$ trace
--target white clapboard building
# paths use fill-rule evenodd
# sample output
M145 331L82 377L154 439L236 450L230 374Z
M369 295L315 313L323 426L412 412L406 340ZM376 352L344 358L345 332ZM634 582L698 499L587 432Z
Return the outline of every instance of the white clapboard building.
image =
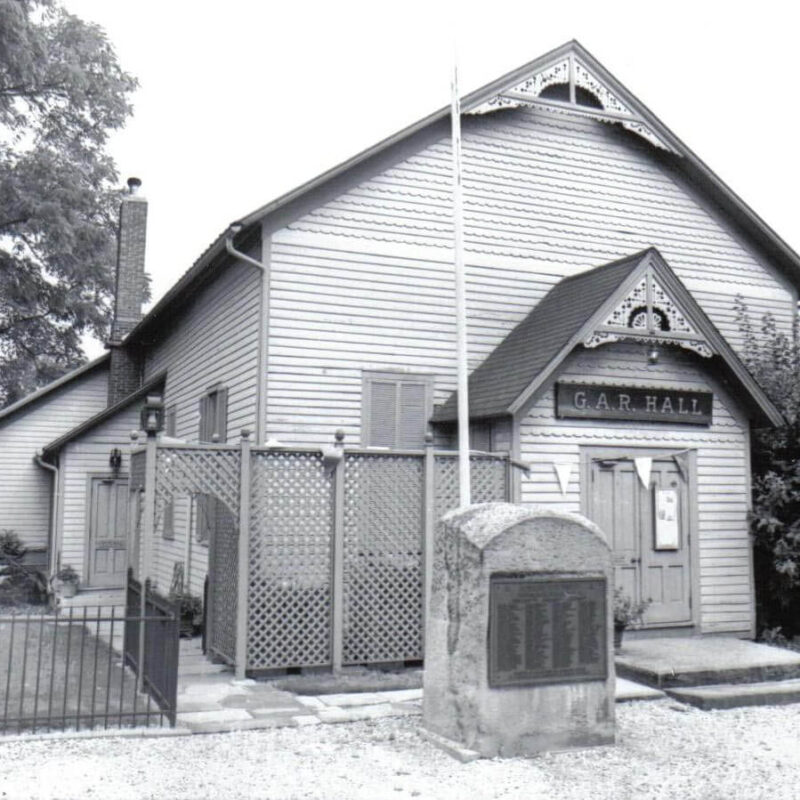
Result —
M750 428L778 424L781 417L736 355L743 342L735 317L735 299L741 295L755 318L768 311L788 333L796 316L799 257L681 141L578 43L572 41L462 98L463 176L471 434L474 449L509 453L530 469L515 473L515 499L588 515L611 539L619 584L634 598L650 599L645 628L686 633L753 635L755 622L751 546L748 534ZM126 561L125 520L129 441L146 394L163 395L167 435L187 441L237 441L242 427L254 431L256 441L318 448L342 428L348 446L421 450L429 430L440 446L455 447L456 367L450 120L446 107L245 217L234 232L224 231L147 315L140 319L146 202L134 192L123 201L117 315L109 354L0 413L0 526L18 530L29 544L48 548L51 570L68 563L79 570L83 594L122 586ZM208 567L197 518L188 504L176 502L161 532L157 581L167 589L176 562L182 564L193 592L199 593Z

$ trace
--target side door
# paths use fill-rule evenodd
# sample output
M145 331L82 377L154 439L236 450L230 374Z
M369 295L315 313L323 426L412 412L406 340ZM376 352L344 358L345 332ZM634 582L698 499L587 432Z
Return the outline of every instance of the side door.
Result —
M89 566L88 573L89 585L93 587L119 587L125 584L127 563L128 507L128 479L92 478L91 482L89 512Z

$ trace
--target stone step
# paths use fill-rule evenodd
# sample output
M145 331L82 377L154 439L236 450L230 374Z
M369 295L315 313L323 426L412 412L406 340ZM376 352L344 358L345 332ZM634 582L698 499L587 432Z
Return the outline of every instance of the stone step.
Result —
M667 689L667 694L675 699L704 710L725 709L754 706L800 703L800 679L795 679L743 684L723 684Z
M645 639L624 642L622 649L615 657L616 672L618 676L661 689L726 684L741 684L800 679L800 653L743 640L719 637L697 638L677 638Z

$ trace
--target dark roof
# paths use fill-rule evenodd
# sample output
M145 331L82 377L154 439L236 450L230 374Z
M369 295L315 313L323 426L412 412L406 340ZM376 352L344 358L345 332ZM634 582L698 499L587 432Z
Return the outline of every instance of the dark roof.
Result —
M648 266L652 266L664 288L668 290L692 320L717 355L712 361L718 361L726 376L740 391L738 396L754 410L758 418L772 424L781 424L782 416L754 380L741 361L655 248L650 248L634 255L564 279L555 286L470 375L468 385L470 418L477 419L513 414L524 411L530 399L556 371L567 355L588 336L611 311L622 286L635 283ZM454 392L443 405L434 410L433 422L449 422L457 420L457 393Z
M462 113L467 114L505 89L515 86L528 75L571 53L576 54L626 105L637 113L647 124L677 154L665 153L660 156L685 175L696 188L710 196L714 204L730 216L734 222L743 226L752 240L796 286L800 287L800 258L785 241L717 176L640 101L615 78L577 41L572 40L465 96L461 104ZM438 130L444 136L449 135L448 121L451 107L446 106L420 120L252 212L240 220L246 229L237 239L237 246L241 246L248 238L258 234L258 227L269 220L277 228L303 213L303 204L312 193L330 191L340 177L357 168L365 167L395 147L412 142L415 136ZM225 254L226 229L217 237L184 275L172 286L128 336L127 342L141 341L151 329L168 317L166 312L185 300L187 290L205 281L214 270L221 268L219 257Z
M565 279L558 283L510 333L469 377L469 394L470 416L474 418L489 417L510 413L511 405L537 375L567 347L577 331L590 319L642 260L642 252L637 254ZM453 393L434 415L435 420L455 420L457 415L457 394Z
M45 446L42 451L45 459L51 458L67 444L109 419L135 402L143 398L150 392L164 384L166 373L160 373L152 378L138 389L118 402L86 420L54 441Z
M22 409L49 395L53 392L79 378L84 376L97 369L106 367L110 355L106 353L99 357L79 367L39 389L24 397L0 411L0 424L2 424L9 418Z

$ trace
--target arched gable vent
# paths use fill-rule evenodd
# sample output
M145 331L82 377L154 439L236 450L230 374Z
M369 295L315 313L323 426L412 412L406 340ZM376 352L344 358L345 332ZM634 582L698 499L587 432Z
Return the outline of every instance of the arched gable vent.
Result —
M652 269L648 269L638 282L628 291L606 318L583 343L585 347L591 348L612 342L627 340L665 344L672 344L697 353L709 359L714 353L703 335L696 329L680 306L661 285Z
M677 152L659 136L652 126L636 108L637 103L622 99L622 91L610 87L610 81L602 78L585 64L577 53L569 52L512 85L502 89L493 97L464 113L471 114L484 114L505 108L534 107L557 113L584 115L605 122L616 123L635 133L657 147L672 152Z

